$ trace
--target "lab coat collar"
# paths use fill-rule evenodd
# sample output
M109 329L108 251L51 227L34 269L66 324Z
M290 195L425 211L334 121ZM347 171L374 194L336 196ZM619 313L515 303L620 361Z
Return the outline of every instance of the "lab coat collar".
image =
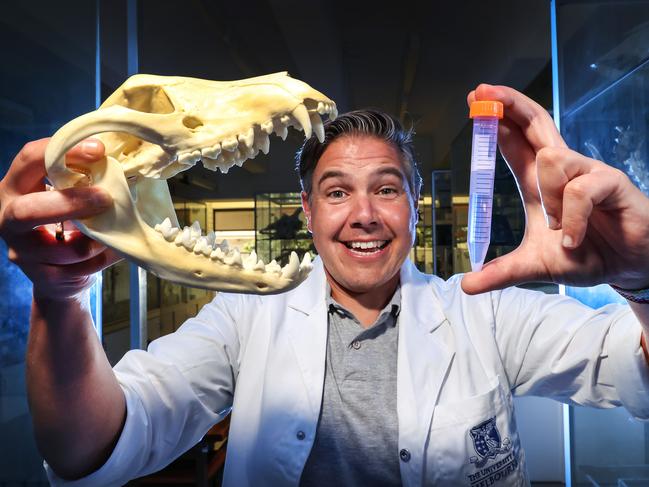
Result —
M288 302L288 307L307 315L311 315L321 307L326 302L326 287L327 289L326 276L321 258L317 256L313 262L313 268L306 280L294 290L289 293Z
M321 403L324 380L327 337L326 287L326 278L321 259L317 256L313 263L313 268L306 280L295 289L289 292L287 296L287 317L286 324L290 343L300 370L303 377L309 404L310 419L314 425L317 424Z
M401 308L399 318L398 359L397 368L397 410L399 425L399 446L410 450L413 459L407 463L401 462L402 476L406 485L418 485L423 477L423 460L433 413L442 386L454 354L448 343L451 332L449 323L444 314L434 285L429 281L436 278L420 273L408 258L400 269L401 289ZM315 258L313 269L306 281L286 296L289 313L287 323L292 348L303 376L309 402L310 418L316 425L319 416L323 389L327 338L326 277L321 259Z
M428 332L432 332L446 320L438 298L430 290L429 278L417 269L410 259L406 259L400 270L400 278L402 306L405 306L412 310L413 317L418 325L424 327ZM287 306L309 316L326 301L327 282L323 264L319 256L313 260L313 269L304 283L290 293ZM420 293L427 293L431 299L422 300Z
M423 485L425 452L434 410L443 384L455 353L449 343L452 339L451 327L443 312L436 288L431 282L435 277L425 275L419 272L410 260L406 260L401 269L402 297L402 305L399 321L397 407L399 426L399 447L409 450L412 459L408 462L400 462L400 466L404 485Z
M435 288L430 283L431 276L421 273L408 258L401 267L400 278L402 289L402 308L410 311L412 320L424 331L431 333L437 329L440 325L446 321L439 299L433 290Z

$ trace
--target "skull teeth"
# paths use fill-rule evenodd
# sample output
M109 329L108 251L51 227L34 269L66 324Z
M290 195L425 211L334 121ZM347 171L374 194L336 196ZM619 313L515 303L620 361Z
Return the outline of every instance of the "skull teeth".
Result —
M271 147L269 135L274 133L285 141L288 135L288 127L294 127L299 130L303 130L307 138L314 133L320 142L324 142L324 128L321 116L328 115L331 120L337 116L336 104L324 102L318 102L316 109L308 110L304 104L300 104L289 114L281 115L249 129L244 133L229 137L220 142L204 149L188 151L177 155L177 161L184 165L191 166L201 159L204 167L213 171L219 169L225 175L235 164L241 167L246 160L255 158L260 151L267 155Z
M232 137L225 140L221 143L222 149L225 151L232 152L236 150L238 146L239 143L236 137Z
M178 155L178 160L181 164L188 165L194 165L197 161L201 159L201 150L194 150L194 151L183 153Z
M221 145L222 144L218 143L213 146L208 148L202 149L201 153L203 157L206 157L212 159L216 159L219 155L221 152Z
M243 258L238 248L230 249L226 239L217 244L215 231L210 231L204 236L197 220L190 227L186 226L182 229L172 226L171 219L167 218L161 223L155 225L154 229L163 236L165 240L176 245L181 246L197 255L202 255L213 261L217 261L229 266L241 268L246 271L268 273L274 273L290 280L298 277L303 273L309 272L312 268L311 257L309 253L305 253L301 262L295 252L291 253L288 264L282 267L274 260L266 264L259 258L254 250L247 256Z

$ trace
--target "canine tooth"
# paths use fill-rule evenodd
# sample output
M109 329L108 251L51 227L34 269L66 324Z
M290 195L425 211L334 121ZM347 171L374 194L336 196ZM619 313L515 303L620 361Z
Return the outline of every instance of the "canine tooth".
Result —
M273 133L274 129L274 125L272 120L269 120L269 121L262 123L260 127L262 131L269 135Z
M296 253L293 251L290 255L288 264L282 268L281 274L283 278L292 279L299 274L299 259Z
M251 127L245 134L241 135L239 135L238 140L244 144L247 148L252 147L252 146L254 142L254 128Z
M213 260L218 260L222 262L224 261L226 255L220 247L217 247L211 252L210 257Z
M319 142L323 144L325 137L325 133L323 124L320 116L316 113L309 113L310 121L314 132Z
M305 138L310 138L312 134L312 127L311 122L307 108L303 104L299 104L293 111L292 114L297 120L301 127L305 133Z
M232 137L222 141L221 146L223 151L233 152L238 146L238 141L236 137Z
M281 275L282 271L282 270L281 266L277 263L275 259L272 260L272 261L265 266L265 271L269 273L276 273Z
M257 140L257 145L261 151L265 154L268 154L270 146L270 139L268 135L266 134L261 134L259 138Z
M213 146L208 148L204 148L202 151L202 156L207 158L214 159L218 157L218 156L221 152L221 148L220 144L217 143L217 144Z
M232 252L227 255L224 259L224 263L228 265L235 266L243 267L243 265L240 253L237 248L232 251Z

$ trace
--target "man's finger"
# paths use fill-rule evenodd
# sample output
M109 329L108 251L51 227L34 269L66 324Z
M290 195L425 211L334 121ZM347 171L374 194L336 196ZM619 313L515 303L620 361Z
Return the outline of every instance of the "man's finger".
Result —
M534 150L537 151L544 147L562 147L566 145L549 114L541 105L514 89L504 86L494 86L486 84L481 84L466 98L469 104L475 100L491 100L503 102L505 119L511 120L518 125Z
M78 230L73 228L71 222L66 222L65 241L57 240L52 230L43 225L20 237L19 243L9 242L8 256L11 261L21 265L26 262L33 263L63 265L73 264L87 260L97 255L107 249L104 245L84 235ZM68 226L72 230L67 230Z
M50 138L43 138L26 144L17 155L6 176L5 187L10 189L19 194L25 194L44 190L43 180L46 175L44 163L44 153ZM88 163L101 159L104 153L103 143L97 139L87 139L74 146L66 155L66 161L72 163Z
M66 265L47 265L48 271L58 276L62 281L66 278L81 278L101 271L120 261L124 258L114 250L107 248L106 250L91 258L74 264Z
M563 204L565 186L572 180L590 172L595 168L602 165L597 161L593 160L567 148L546 147L537 153L536 162L536 175L543 205L547 217L548 227L554 230L560 229L562 225L564 202ZM581 186L576 186L572 189L579 189Z
M464 275L461 282L462 289L465 293L473 295L499 289L503 289L507 287L535 280L538 274L533 265L534 260L524 251L521 246L508 254L490 261L478 272L470 272Z
M30 231L37 226L52 223L68 220L85 218L96 215L107 209L112 203L112 197L104 189L89 187L75 187L57 191L43 191L19 196L11 200L3 212L1 232L13 234Z
M588 226L588 222L594 207L598 205L607 198L616 194L620 183L606 171L591 172L570 180L565 186L563 193L563 208L561 225L563 229L563 246L570 249L578 247L583 242Z

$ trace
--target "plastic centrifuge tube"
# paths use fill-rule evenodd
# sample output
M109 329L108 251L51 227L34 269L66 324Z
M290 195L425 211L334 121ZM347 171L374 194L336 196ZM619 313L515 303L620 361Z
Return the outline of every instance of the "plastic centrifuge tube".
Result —
M473 130L470 183L468 225L468 243L471 268L474 272L481 271L490 242L495 164L497 145L498 121L503 117L503 106L501 102L493 101L473 101L470 107L470 116L473 120Z

